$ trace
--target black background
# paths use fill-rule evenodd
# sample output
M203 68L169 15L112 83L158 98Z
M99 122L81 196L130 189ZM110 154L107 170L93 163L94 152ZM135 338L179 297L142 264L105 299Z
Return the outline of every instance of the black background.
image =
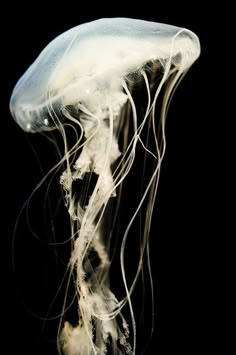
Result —
M162 169L161 178L156 206L154 213L154 226L152 232L152 262L156 301L156 325L152 345L146 354L183 354L202 353L203 348L208 352L221 338L216 339L212 333L213 324L217 324L217 315L214 310L215 305L212 287L215 277L215 266L211 262L213 232L211 228L210 202L214 191L214 181L210 180L209 173L215 163L212 146L214 142L213 113L209 106L214 99L210 98L213 70L210 65L212 56L212 31L211 18L203 5L177 3L173 4L143 3L131 5L129 9L121 3L102 4L82 3L67 1L60 5L50 4L53 8L37 3L15 6L8 5L2 16L6 16L6 25L2 30L2 47L1 54L3 62L1 86L3 102L1 114L2 174L2 237L1 258L3 262L2 284L3 339L9 337L7 354L19 353L26 354L56 354L55 345L51 340L52 333L49 327L55 327L55 323L46 326L42 336L43 322L34 317L23 303L22 297L16 290L16 282L12 270L12 236L15 222L21 206L40 178L38 165L29 143L29 138L36 149L38 143L42 152L44 148L41 140L34 135L26 136L14 122L8 110L8 102L15 83L40 52L55 36L76 25L103 17L131 17L166 23L188 28L199 36L202 48L201 56L188 73L176 92L171 104L166 127L167 141L167 150ZM31 283L36 267L32 264L31 247L22 234L16 243L15 252L24 265L28 265L29 272L25 277L21 274L21 291L25 294L30 293ZM42 293L31 293L35 298L32 302L33 307L42 302L43 295L50 291L50 280L44 281L41 277ZM45 276L52 277L49 270L44 271ZM40 250L41 258L44 251ZM46 310L46 304L41 309Z

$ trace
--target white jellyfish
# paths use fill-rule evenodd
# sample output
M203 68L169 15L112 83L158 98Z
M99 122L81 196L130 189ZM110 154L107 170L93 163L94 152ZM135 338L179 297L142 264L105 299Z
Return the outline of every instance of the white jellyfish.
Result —
M18 82L14 89L10 103L10 110L16 122L27 132L43 132L57 129L62 134L64 145L64 155L55 167L64 166L60 181L64 190L65 204L69 212L71 228L70 237L72 247L70 260L68 262L68 278L74 285L78 314L78 323L71 325L66 318L66 294L59 326L58 351L68 355L117 354L135 354L137 341L136 318L132 303L132 295L145 262L148 266L150 280L151 276L148 248L148 242L154 204L159 179L160 169L166 147L165 134L165 123L168 106L175 89L183 76L200 54L200 47L198 37L189 30L169 25L127 18L99 19L76 27L59 36L47 46ZM139 235L133 243L139 244L138 260L134 268L135 272L128 278L126 273L125 254L128 239L133 237L131 230L135 223L139 223ZM118 239L120 270L123 282L123 295L119 300L110 287L110 279L117 277L109 272L113 260L111 246L116 244L114 238ZM140 187L140 191L136 191L136 196L129 219L125 220L123 228L119 227L119 214L124 213L121 208L122 196L128 193L125 184L131 174L135 188ZM77 131L77 140L72 144L68 141L65 128L69 123ZM138 158L141 172L136 181L132 171ZM125 306L129 309L129 320L122 314ZM78 192L76 183L81 184L82 188ZM128 205L129 196L125 198Z

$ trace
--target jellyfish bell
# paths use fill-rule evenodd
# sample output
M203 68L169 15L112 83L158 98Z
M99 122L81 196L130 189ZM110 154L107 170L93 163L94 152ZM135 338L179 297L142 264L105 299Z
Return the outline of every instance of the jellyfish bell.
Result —
M60 112L61 107L67 105L75 105L79 102L86 102L89 107L95 110L97 106L106 105L104 101L104 94L108 96L122 91L122 81L129 74L133 72L140 72L141 68L145 68L146 63L150 61L158 61L164 66L169 62L176 66L178 71L182 73L188 69L200 54L199 42L197 36L191 31L173 26L140 20L120 18L102 19L75 27L54 39L43 51L18 82L12 94L10 105L11 113L21 128L29 132L35 132L49 129L56 125L48 113L52 111L56 113ZM117 101L120 95L115 95Z
M147 248L152 214L158 184L161 163L165 150L165 118L170 99L178 83L200 54L199 40L194 33L186 29L173 26L140 20L124 18L98 20L75 27L59 36L48 45L29 68L16 85L11 98L10 107L12 115L21 128L28 132L38 132L47 131L57 128L62 134L64 140L65 154L62 160L66 167L60 178L60 182L65 192L65 199L70 217L72 248L69 264L71 278L72 273L76 273L75 290L78 306L78 325L72 326L66 321L64 325L60 324L59 348L67 355L88 354L136 354L136 320L132 304L131 297L143 265L144 253ZM132 216L120 236L120 266L125 293L122 299L118 300L110 288L109 276L110 262L110 241L103 233L109 201L120 195L122 191L121 187L133 166L138 145L154 159L153 171L146 182L142 184L142 196L136 206ZM142 230L140 258L132 282L127 282L124 259L125 246L132 226L145 200L147 208ZM78 197L72 186L74 181L86 179L87 174L96 175L96 181L90 194L85 198L85 193ZM64 126L68 122L74 125L79 132L78 141L72 147L68 146ZM122 310L126 303L129 307L132 332L132 345L130 345L128 324L122 314ZM137 109L138 102L134 98L132 92L137 87L145 97L143 108ZM147 138L144 144L143 133L152 130L154 144L149 148ZM93 262L91 254L96 254L96 266ZM156 109L158 99L160 107L157 118ZM119 208L119 203L113 221L114 226ZM111 232L106 234L111 238L114 228L110 225ZM63 319L66 308L64 304Z

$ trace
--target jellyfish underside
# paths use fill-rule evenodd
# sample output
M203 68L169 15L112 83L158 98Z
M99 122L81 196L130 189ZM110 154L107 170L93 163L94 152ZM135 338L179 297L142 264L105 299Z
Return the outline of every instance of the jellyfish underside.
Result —
M65 320L66 296L59 328L58 351L68 355L115 354L136 354L136 319L132 304L132 294L143 267L145 258L148 258L148 241L155 198L158 185L161 164L165 150L165 121L169 102L174 91L180 80L199 55L199 43L197 38L191 31L171 26L130 19L104 19L76 27L54 40L17 84L11 100L11 111L18 124L25 130L31 132L47 131L56 128L61 132L64 142L64 155L59 163L65 167L60 179L60 183L64 190L65 202L70 216L72 248L68 268L68 277L74 284L78 313L78 324L72 325ZM119 204L126 180L133 168L134 163L137 159L141 162L140 169L144 169L140 185L139 200L136 204L131 217L120 235L114 230L121 208ZM128 282L125 267L125 249L127 240L131 235L132 227L142 208L142 223L140 237L133 242L140 244L139 257L132 280ZM111 240L116 237L120 238L120 267L125 295L119 301L110 288ZM65 129L65 125L73 125L77 132L77 141L69 147ZM129 306L131 328L122 314L122 310L125 305ZM110 204L113 204L111 224L105 234L107 214L111 214ZM79 195L76 189L77 184L92 180L87 177L93 175L93 184L85 182ZM146 161L151 165L145 178ZM150 264L148 261L150 284L152 288ZM55 64L43 66L44 61L51 61ZM138 151L143 153L141 160L136 156ZM41 68L45 75L42 81Z

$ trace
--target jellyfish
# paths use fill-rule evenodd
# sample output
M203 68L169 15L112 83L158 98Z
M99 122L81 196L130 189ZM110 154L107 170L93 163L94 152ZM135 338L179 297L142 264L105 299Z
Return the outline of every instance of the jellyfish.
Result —
M61 168L60 184L64 192L64 203L69 213L71 252L67 267L68 282L72 282L74 289L74 298L77 305L77 323L72 325L66 318L67 290L62 310L57 342L59 353L67 355L122 354L135 354L137 339L136 314L132 302L132 296L145 264L148 269L149 281L153 301L153 291L151 269L149 257L149 238L154 204L158 186L161 166L166 147L165 126L167 112L171 98L181 79L199 56L200 48L198 37L188 29L143 20L124 18L106 18L79 25L65 32L53 40L42 52L17 83L13 91L10 102L10 111L17 124L26 132L50 134L51 130L58 130L63 140L63 155L53 169ZM138 256L131 276L127 274L127 244L130 239L134 245L139 245ZM114 256L119 259L119 271L122 281L122 296L116 296L110 283L118 276L111 273ZM76 132L74 141L69 140L65 128L68 124ZM134 192L131 196L126 185L130 175ZM126 205L134 199L131 211L127 209L127 218L120 219L119 215L126 215ZM139 225L137 234L132 232L134 224ZM123 311L126 306L129 312L128 321ZM135 176L134 165L139 172Z

